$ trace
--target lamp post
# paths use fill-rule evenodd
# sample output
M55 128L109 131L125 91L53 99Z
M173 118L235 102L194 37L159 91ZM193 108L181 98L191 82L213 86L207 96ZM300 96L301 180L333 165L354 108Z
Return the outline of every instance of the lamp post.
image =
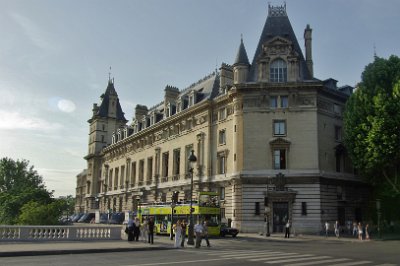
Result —
M190 197L190 214L188 232L188 239L187 244L190 245L194 245L194 235L193 208L192 201L193 203L193 181L194 169L197 159L197 158L194 154L194 149L193 151L192 149L191 154L188 159L190 166L189 172L191 173L191 178Z

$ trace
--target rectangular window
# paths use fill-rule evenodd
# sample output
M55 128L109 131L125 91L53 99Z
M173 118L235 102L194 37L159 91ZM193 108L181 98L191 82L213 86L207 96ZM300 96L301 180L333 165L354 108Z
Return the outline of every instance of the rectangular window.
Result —
M286 121L284 120L275 120L273 121L274 127L274 136L282 136L286 135Z
M136 162L133 162L131 168L131 186L135 186L134 185L136 181Z
M168 175L168 170L169 166L168 164L169 156L168 152L162 154L162 175L163 177L167 177Z
M220 187L220 194L219 192L220 196L220 199L223 200L225 199L225 187Z
M255 202L255 215L260 215L260 202Z
M125 172L125 166L121 166L120 181L120 188L124 188L125 178L124 176Z
M219 133L219 144L221 145L226 144L226 130L224 129L222 130L220 130Z
M179 175L180 173L180 149L175 149L173 152L173 157L174 155L173 160L174 160L173 173L175 175Z
M153 172L153 159L154 158L150 157L147 160L147 180L152 180Z
M335 158L336 160L336 172L341 172L341 160L342 156L340 154L336 154Z
M139 181L143 181L144 179L144 160L140 160L139 163Z
M306 202L302 202L302 215L306 216L307 214L307 203Z
M288 96L280 96L280 100L281 108L287 108L288 106Z
M274 150L274 169L286 169L286 150L284 149L278 149Z
M342 128L339 126L335 126L335 140L338 141L342 141Z
M219 120L227 119L226 118L226 108L223 108L219 110Z
M218 155L218 173L216 174L225 174L226 162L226 158L224 153L222 153Z
M278 106L278 97L276 96L270 96L270 108L277 108Z
M342 107L336 104L334 104L333 109L335 110L333 110L335 114L340 115L341 115L342 111L341 108Z
M116 169L115 167L115 171L114 186L114 190L118 189L119 170L118 166Z

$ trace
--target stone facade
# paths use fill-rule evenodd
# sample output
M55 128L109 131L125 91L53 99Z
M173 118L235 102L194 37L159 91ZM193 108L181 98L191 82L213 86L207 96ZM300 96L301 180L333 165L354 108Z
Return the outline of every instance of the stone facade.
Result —
M311 29L308 24L304 33L306 54L304 58L287 16L285 6L277 7L269 6L269 13L252 63L250 65L242 39L234 65L222 64L219 70L182 90L171 86L166 86L163 102L153 107L137 105L134 119L127 125L112 81L110 80L100 106L95 105L90 123L88 163L85 197L85 212L97 209L104 213L110 209L114 212L135 211L141 202L170 201L173 191L178 191L181 202L190 199L190 179L188 157L193 149L197 159L194 175L194 191L219 191L222 201L221 217L243 232L259 232L267 219L271 232L280 232L289 218L296 233L321 231L323 222L338 220L343 224L348 221L362 220L370 189L355 175L342 143L342 115L345 103L353 89L348 86L337 88L335 79L321 80L313 77L313 70L311 42Z

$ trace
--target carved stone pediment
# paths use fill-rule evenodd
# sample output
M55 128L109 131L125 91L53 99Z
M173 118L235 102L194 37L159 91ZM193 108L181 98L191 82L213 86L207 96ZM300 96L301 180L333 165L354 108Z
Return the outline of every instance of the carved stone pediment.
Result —
M274 57L278 56L293 57L297 57L298 53L294 50L293 45L293 43L289 40L285 38L278 36L277 36L263 44L263 57Z

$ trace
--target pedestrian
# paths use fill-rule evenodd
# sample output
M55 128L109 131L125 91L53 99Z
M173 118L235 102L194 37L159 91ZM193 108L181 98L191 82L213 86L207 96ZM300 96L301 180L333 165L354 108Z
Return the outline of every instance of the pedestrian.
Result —
M148 224L148 243L153 244L154 244L154 221L153 217L150 217Z
M145 218L142 225L141 224L141 229L142 241L145 242L148 240L148 222L147 218Z
M194 230L196 237L196 241L195 248L200 248L203 234L203 229L204 231L202 223L201 224L200 219L196 225L195 224Z
M125 231L128 235L128 240L129 242L134 240L134 234L133 236L134 230L134 222L131 216L130 216L128 220L128 221Z
M181 246L183 249L184 245L186 234L187 225L185 220L183 219L181 223L182 233L181 242Z
M353 225L353 236L356 237L358 236L358 229L357 224L354 220Z
M365 240L370 240L369 231L368 232L369 228L369 224L366 224L365 229Z
M359 240L363 240L363 230L361 222L359 222L358 225L357 229L358 231L358 238Z
M329 229L329 224L327 220L325 223L325 236L328 237Z
M340 226L338 221L337 219L334 225L334 229L336 237L339 238L339 234Z
M181 246L182 237L181 237L182 235L182 231L181 222L179 219L174 226L175 240L174 247L176 248L180 248Z
M290 220L288 219L286 224L285 227L285 238L290 238Z
M207 222L206 219L203 223L203 238L205 239L207 246L207 247L211 247L210 244L208 237L208 229Z
M136 217L134 223L134 239L135 241L139 241L140 231L140 223L139 218Z

